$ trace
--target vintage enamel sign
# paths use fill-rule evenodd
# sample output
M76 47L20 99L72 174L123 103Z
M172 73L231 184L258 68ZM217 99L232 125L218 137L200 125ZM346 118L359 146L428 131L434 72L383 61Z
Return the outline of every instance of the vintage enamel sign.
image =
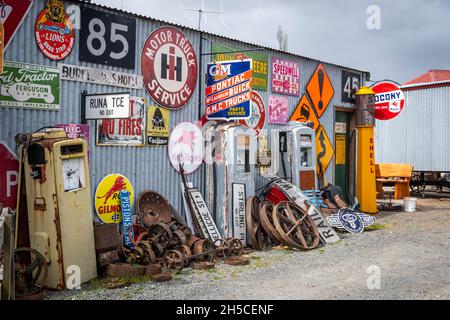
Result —
M132 186L129 180L124 175L118 174L110 174L102 179L98 185L95 194L95 209L98 216L103 223L113 223L117 224L122 222L122 213L120 197L120 191L125 190L129 192L130 201L129 202L132 207L134 199L134 194Z
M188 122L181 122L172 131L169 138L168 152L170 161L173 167L180 173L180 165L182 165L185 173L188 174L193 172L203 163L204 149L203 136L201 131L195 124Z
M207 234L204 235L214 242L222 238L213 219L204 199L202 195L198 190L195 189L191 190L191 189L187 191L190 193L191 197L192 204L196 211L196 215L197 219L201 225L201 229Z
M6 61L4 63L4 71L0 78L0 105L3 107L36 109L47 110L59 110L60 106L60 80L59 69L52 67Z
M354 103L355 99L354 95L358 90L361 85L361 74L351 72L343 70L342 73L342 90L341 94L342 98L342 102L350 103Z
M130 113L130 117L126 118L102 119L96 121L96 145L113 146L145 146L145 97L131 97L129 103Z
M304 123L309 121L314 123L314 130L316 130L320 127L320 122L317 117L313 108L306 95L303 95L298 104L296 108L291 116L290 121L302 122Z
M0 163L0 203L2 203L4 207L9 207L14 210L16 209L17 193L19 178L18 169L19 171L19 162L14 152L9 148L5 142L0 141L0 159L3 159Z
M311 205L308 211L309 216L312 218L318 229L320 237L320 239L323 244L327 244L334 243L340 240L340 237L330 225L324 217L319 209L313 205Z
M247 233L246 226L246 195L245 184L232 183L232 201L233 237L240 239L245 247L246 241L246 237Z
M66 58L71 52L73 48L75 40L75 33L73 25L65 11L64 5L61 0L47 1L46 7L38 14L35 23L35 40L41 52L49 59L58 61Z
M277 96L275 96L271 95L269 99L269 112L268 123L271 124L286 124L288 120L288 114L289 102L287 97Z
M272 92L277 93L295 96L299 96L300 78L300 66L298 63L278 58L272 58L271 67L272 67L271 84Z
M251 118L244 120L240 120L239 123L243 124L243 125L253 129L257 137L261 132L264 127L266 120L266 112L264 103L262 97L255 91L251 91Z
M251 115L252 83L252 59L245 60L225 61L207 64L207 86L205 90L205 100L206 108L205 113L208 120L244 120L249 119Z
M348 208L339 209L338 213L331 214L327 219L328 223L335 228L344 229L351 233L362 233L363 229L377 223L376 222L376 219L373 217L366 214L356 212Z
M147 123L147 146L163 146L168 144L169 139L170 111L161 107L157 106L149 106L148 110Z
M319 64L317 67L306 88L311 101L314 107L319 118L323 115L334 95L334 89L332 85L331 81L323 65Z
M317 175L319 178L323 176L334 154L334 150L332 145L325 130L321 124L316 133L315 140L316 138L316 155L317 171Z
M169 109L179 109L185 105L190 99L196 87L198 66L195 51L191 43L184 33L177 29L172 27L160 27L152 32L147 39L143 47L141 57L141 67L145 89L156 103Z
M400 85L392 81L381 81L372 85L372 89L375 93L375 118L379 120L389 120L394 118L399 115L403 109L405 102L404 92L400 89Z
M85 96L85 118L90 120L101 119L130 118L130 93L117 93L115 94L93 94Z
M21 25L23 21L27 15L33 4L33 0L3 0L0 4L0 21L4 27L4 48L6 49L14 36L14 35Z
M132 225L132 215L131 210L132 206L130 200L130 194L128 190L120 190L120 200L122 216L122 224L121 222L123 236L123 240L125 245L130 248L134 247L132 239L134 238L134 231Z

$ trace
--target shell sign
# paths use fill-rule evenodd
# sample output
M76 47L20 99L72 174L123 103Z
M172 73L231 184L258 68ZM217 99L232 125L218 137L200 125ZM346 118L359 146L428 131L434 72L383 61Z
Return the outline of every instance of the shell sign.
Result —
M102 179L97 188L95 194L95 209L98 216L102 222L119 224L122 220L122 216L120 198L120 191L127 190L130 195L130 206L132 207L134 198L134 194L132 186L129 180L124 175L118 174L110 174Z

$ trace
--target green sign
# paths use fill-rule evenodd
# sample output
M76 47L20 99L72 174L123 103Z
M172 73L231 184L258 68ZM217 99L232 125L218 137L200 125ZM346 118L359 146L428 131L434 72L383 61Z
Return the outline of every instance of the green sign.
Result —
M60 72L58 68L7 61L4 61L4 72L0 76L0 107L11 107L50 110L59 110L60 106Z
M252 88L260 90L267 91L268 71L268 55L257 52L235 52L230 53L230 51L238 51L235 49L214 43L212 45L213 61L226 61L233 60L246 59L251 58L253 61L253 81Z

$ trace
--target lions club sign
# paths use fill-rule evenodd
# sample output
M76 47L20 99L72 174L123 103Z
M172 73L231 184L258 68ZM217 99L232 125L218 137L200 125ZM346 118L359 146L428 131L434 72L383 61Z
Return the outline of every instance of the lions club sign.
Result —
M141 57L141 67L145 88L154 101L164 107L171 109L178 109L184 106L190 99L195 89L197 78L197 58L193 47L191 43L184 33L177 29L172 27L160 27L152 32L149 36L144 45Z
M122 220L122 212L120 195L121 191L125 190L129 192L129 204L132 208L134 196L134 194L132 186L129 180L124 176L120 174L110 174L102 179L96 190L95 197L95 209L98 216L102 222L119 224Z

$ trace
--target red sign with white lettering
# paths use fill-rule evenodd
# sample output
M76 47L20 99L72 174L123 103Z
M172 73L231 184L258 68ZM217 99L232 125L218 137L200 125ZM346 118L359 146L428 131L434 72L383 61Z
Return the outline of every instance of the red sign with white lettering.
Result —
M400 88L400 85L392 81L382 81L375 83L372 87L372 89L375 93L375 118L379 120L389 120L395 118L402 110L404 106L405 102L405 98L403 92Z
M0 142L0 159L3 159L0 162L0 203L2 203L3 207L9 207L15 210L16 206L17 195L17 191L19 178L18 171L19 167L19 163L17 157L14 153L4 142Z
M3 24L4 28L4 48L6 49L10 41L13 37L15 33L19 28L22 22L26 16L28 12L32 6L33 2L32 0L4 0L0 2L0 20Z

